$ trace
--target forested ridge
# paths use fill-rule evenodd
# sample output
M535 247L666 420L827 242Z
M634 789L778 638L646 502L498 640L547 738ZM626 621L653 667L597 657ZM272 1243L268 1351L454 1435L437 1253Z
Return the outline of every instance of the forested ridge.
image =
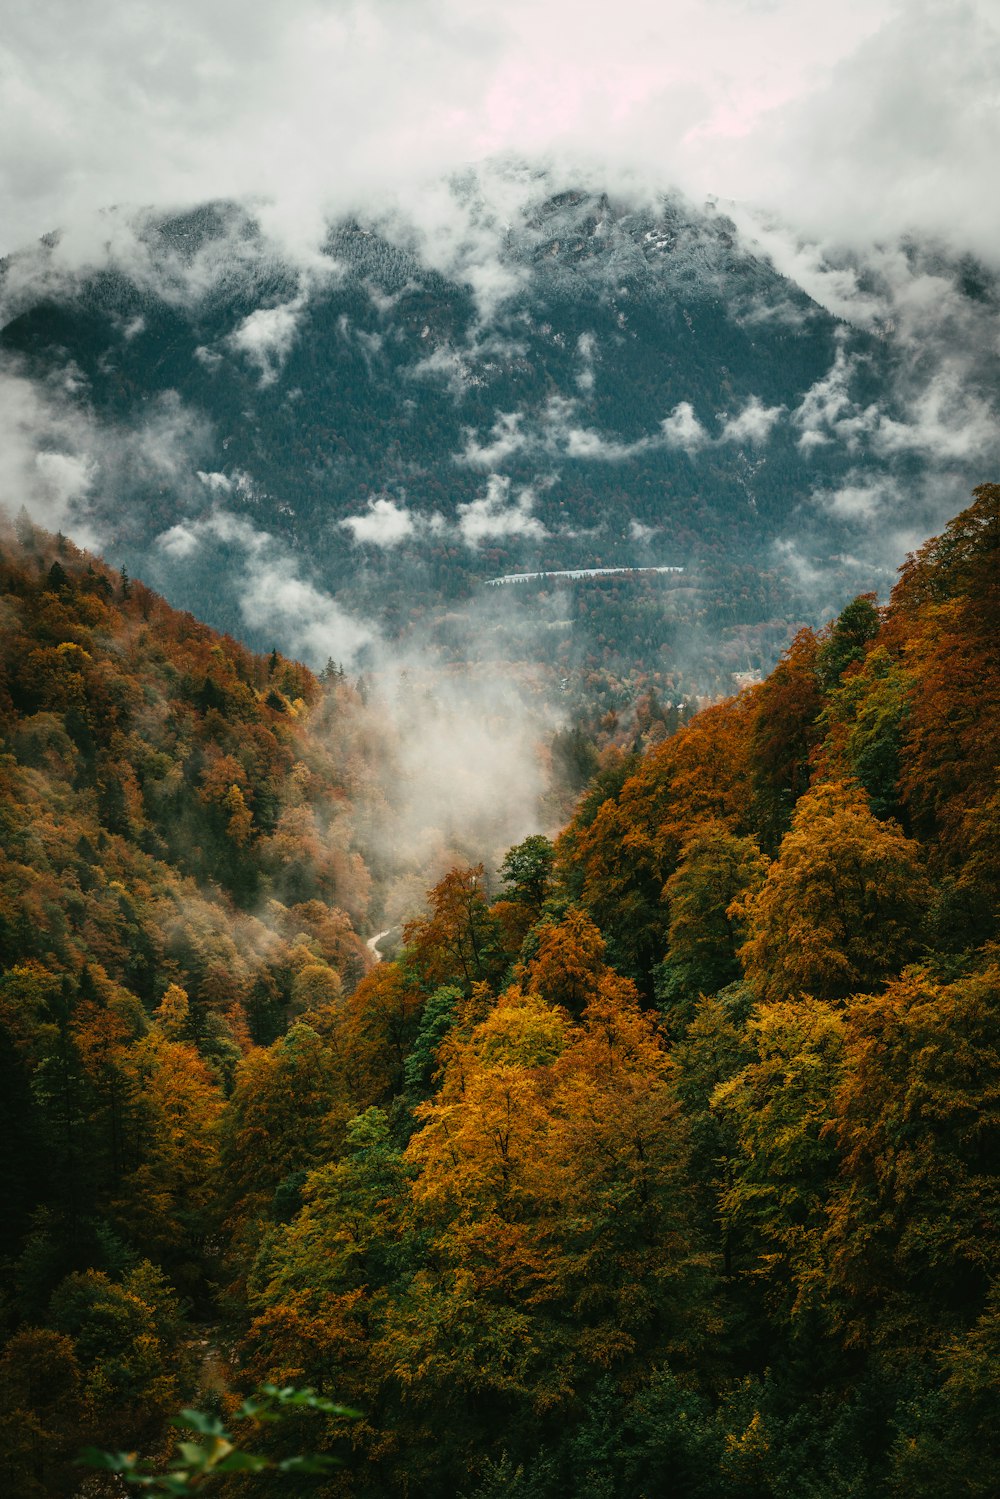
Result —
M0 352L17 378L10 399L57 389L66 414L48 438L60 453L70 430L86 434L87 486L59 512L42 484L38 512L113 539L116 559L203 619L261 649L308 654L314 647L299 611L246 581L267 564L312 586L367 629L374 622L392 647L474 661L501 627L505 656L552 668L557 679L603 672L616 702L641 675L674 698L731 692L735 674L770 670L793 622L816 626L860 588L888 587L898 524L907 536L936 531L989 456L1000 364L990 326L1000 310L1000 289L988 267L910 243L903 258L932 303L949 309L941 328L832 301L807 276L800 285L717 205L578 189L555 192L543 172L520 184L496 223L489 190L472 175L447 190L476 250L471 263L443 262L403 219L336 220L309 275L279 252L254 210L221 200L179 214L115 212L105 257L70 276L57 237L0 261ZM484 600L483 581L509 572L682 564L685 574L528 585L531 593ZM944 425L928 449L917 413L940 402ZM881 521L875 493L892 498L893 522ZM962 395L941 372L965 370ZM45 431L55 409L45 398L37 418ZM886 293L879 271L862 297ZM359 638L355 665L370 666Z
M350 688L334 674L325 684L281 657L256 657L24 521L3 540L3 838L0 1005L5 1355L0 1363L0 1484L16 1495L73 1495L81 1485L70 1459L87 1440L163 1454L166 1418L193 1397L228 1411L264 1380L314 1385L362 1414L287 1422L273 1438L343 1455L341 1471L294 1481L295 1494L740 1499L993 1494L996 1455L1000 911L1000 485L982 485L968 510L906 562L888 608L862 595L822 632L801 631L766 681L706 710L643 753L610 746L556 842L536 834L510 850L499 872L456 866L431 891L394 961L370 965L352 926L365 916L366 874L351 838ZM272 1479L231 1477L218 1491L256 1494Z

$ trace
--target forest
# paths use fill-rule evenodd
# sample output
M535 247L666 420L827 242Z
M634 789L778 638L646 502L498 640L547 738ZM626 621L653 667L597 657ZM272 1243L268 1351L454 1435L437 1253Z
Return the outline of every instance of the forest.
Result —
M997 1299L1000 1125L1000 484L982 484L967 509L905 562L888 605L861 594L825 629L800 631L766 680L678 720L646 700L644 723L576 748L589 777L564 828L510 847L499 869L458 863L439 878L383 962L362 940L379 911L379 868L367 865L357 806L369 754L357 690L334 667L320 678L277 653L256 655L22 516L0 534L0 1167L5 1210L1 1219L0 1491L26 1499L122 1494L120 1481L76 1466L86 1445L169 1461L184 1406L230 1418L265 1383L315 1390L359 1414L303 1407L257 1432L259 1451L324 1453L340 1461L330 1472L219 1476L212 1493L542 1499L862 1499L995 1494L1000 1305Z
M262 650L308 651L292 619L259 619L247 608L246 529L266 534L275 553L354 616L378 622L392 642L427 640L454 609L469 613L469 625L449 651L476 649L484 579L515 571L611 566L684 565L685 580L576 584L569 592L558 669L646 673L681 696L728 694L734 671L765 670L775 660L759 633L790 622L815 625L853 591L887 584L879 545L858 547L856 516L846 526L833 497L856 484L861 441L865 474L907 493L914 525L928 535L950 510L923 501L923 460L841 431L806 431L831 380L857 426L864 410L905 422L895 380L904 355L890 335L832 315L745 241L724 214L670 197L652 207L584 191L551 195L517 213L494 267L511 294L484 310L465 276L433 269L399 226L343 220L331 225L318 280L305 297L295 267L281 264L247 208L221 201L175 217L152 214L136 226L138 262L125 257L63 285L51 263L58 252L44 243L0 263L0 350L20 375L65 391L76 419L92 432L98 470L77 518L113 540L114 558L198 617ZM981 317L996 295L987 275L958 281L963 316ZM245 337L284 312L295 327L286 349L258 350ZM820 598L792 564L788 540L824 576ZM667 440L663 422L687 410L692 441ZM977 375L985 395L998 383L992 347ZM524 648L517 605L504 646L510 656ZM550 635L544 630L527 647L534 661L549 662ZM392 545L373 522L392 515L403 532Z

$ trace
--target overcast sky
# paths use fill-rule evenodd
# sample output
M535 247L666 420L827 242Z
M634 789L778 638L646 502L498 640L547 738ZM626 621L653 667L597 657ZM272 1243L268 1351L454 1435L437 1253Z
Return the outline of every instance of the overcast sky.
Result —
M996 262L999 256L997 166L1000 161L1000 0L903 0L447 0L80 0L4 0L0 49L0 253L22 246L50 229L83 224L104 205L183 206L212 197L253 196L268 203L270 227L299 248L317 241L329 211L379 206L388 195L414 204L425 184L449 169L505 152L544 160L614 186L679 187L696 198L709 193L770 209L818 241L859 243L909 232L936 235Z

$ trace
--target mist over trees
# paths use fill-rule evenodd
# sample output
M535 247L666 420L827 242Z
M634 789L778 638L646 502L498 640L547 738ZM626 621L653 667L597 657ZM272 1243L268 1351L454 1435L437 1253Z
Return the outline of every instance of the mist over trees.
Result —
M349 679L248 650L24 518L0 535L0 1164L4 1176L0 1479L5 1492L48 1499L81 1491L73 1456L88 1442L166 1459L169 1417L196 1398L229 1416L262 1381L313 1385L362 1415L314 1414L307 1440L345 1465L298 1481L300 1494L637 1499L670 1491L695 1499L991 1494L996 1474L998 1039L1000 485L984 484L964 512L906 563L887 608L862 595L821 631L800 631L766 680L673 722L654 693L630 723L565 737L552 762L575 765L581 790L558 836L532 832L489 865L470 857L435 871L423 908L406 910L387 960L377 962L363 938L414 875L366 857L375 720ZM260 1479L220 1478L219 1493L255 1493ZM263 1449L301 1438L292 1418ZM87 1493L115 1494L114 1479L92 1477Z

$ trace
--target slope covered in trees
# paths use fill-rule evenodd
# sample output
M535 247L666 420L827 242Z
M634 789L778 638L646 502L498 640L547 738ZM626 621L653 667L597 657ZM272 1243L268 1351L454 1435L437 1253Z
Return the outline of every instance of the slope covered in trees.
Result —
M55 235L0 262L0 353L10 373L14 409L30 410L42 436L40 462L24 461L25 482L38 477L36 500L57 523L114 538L115 558L217 627L294 654L314 648L296 608L264 607L245 575L270 559L381 635L460 660L490 658L498 624L506 654L555 668L555 681L598 673L625 687L641 672L672 697L730 692L734 674L771 669L790 619L815 625L858 587L883 587L894 558L887 536L933 530L992 453L998 354L990 330L1000 297L989 269L910 242L898 269L917 288L908 311L851 259L797 282L715 205L556 188L556 180L518 164L496 193L474 170L440 189L452 197L443 240L397 215L338 221L308 265L288 260L256 213L234 202L207 203L185 214L111 211L106 245L73 274L71 247ZM684 574L540 581L489 600L482 583L506 572L683 564Z
M198 1380L180 1298L221 1322L232 1350L223 1405L262 1379L315 1384L363 1412L358 1422L328 1421L322 1443L348 1461L307 1491L331 1495L690 1496L695 1499L991 1494L996 1471L1000 949L997 944L1000 705L997 610L1000 485L984 485L970 508L907 563L887 610L862 596L820 635L802 633L766 682L707 710L642 756L609 749L556 846L536 835L507 854L496 900L482 868L452 869L404 932L401 955L359 977L304 937L288 1030L245 1035L231 1060L191 1017L220 1012L181 993L183 974L156 961L150 994L123 969L70 949L16 958L3 980L9 1199L22 1201L19 1236L9 1244L8 1348L0 1373L6 1476L18 1493L73 1493L63 1461L83 1429L157 1450L163 1414ZM52 1199L36 1204L18 1164L44 1148L58 1165ZM103 1172L97 1198L74 1202L84 1155ZM100 838L100 792L83 767L73 794L93 802L91 841ZM50 702L21 706L11 691L11 724L57 711ZM141 635L136 591L115 608ZM110 862L122 833L103 829ZM244 888L229 881L235 922Z
M143 1441L171 1413L192 1370L182 1306L202 1307L215 1248L220 1126L236 1069L285 1031L291 1015L355 982L369 962L352 923L364 916L370 879L352 841L345 780L352 749L331 725L352 693L338 680L323 687L305 668L276 656L262 659L167 606L159 597L22 519L0 533L0 734L0 1101L4 1119L2 1245L6 1331L42 1318L44 1329L15 1332L4 1359L4 1440L10 1442L7 1493L58 1492L65 1454L85 1434Z

